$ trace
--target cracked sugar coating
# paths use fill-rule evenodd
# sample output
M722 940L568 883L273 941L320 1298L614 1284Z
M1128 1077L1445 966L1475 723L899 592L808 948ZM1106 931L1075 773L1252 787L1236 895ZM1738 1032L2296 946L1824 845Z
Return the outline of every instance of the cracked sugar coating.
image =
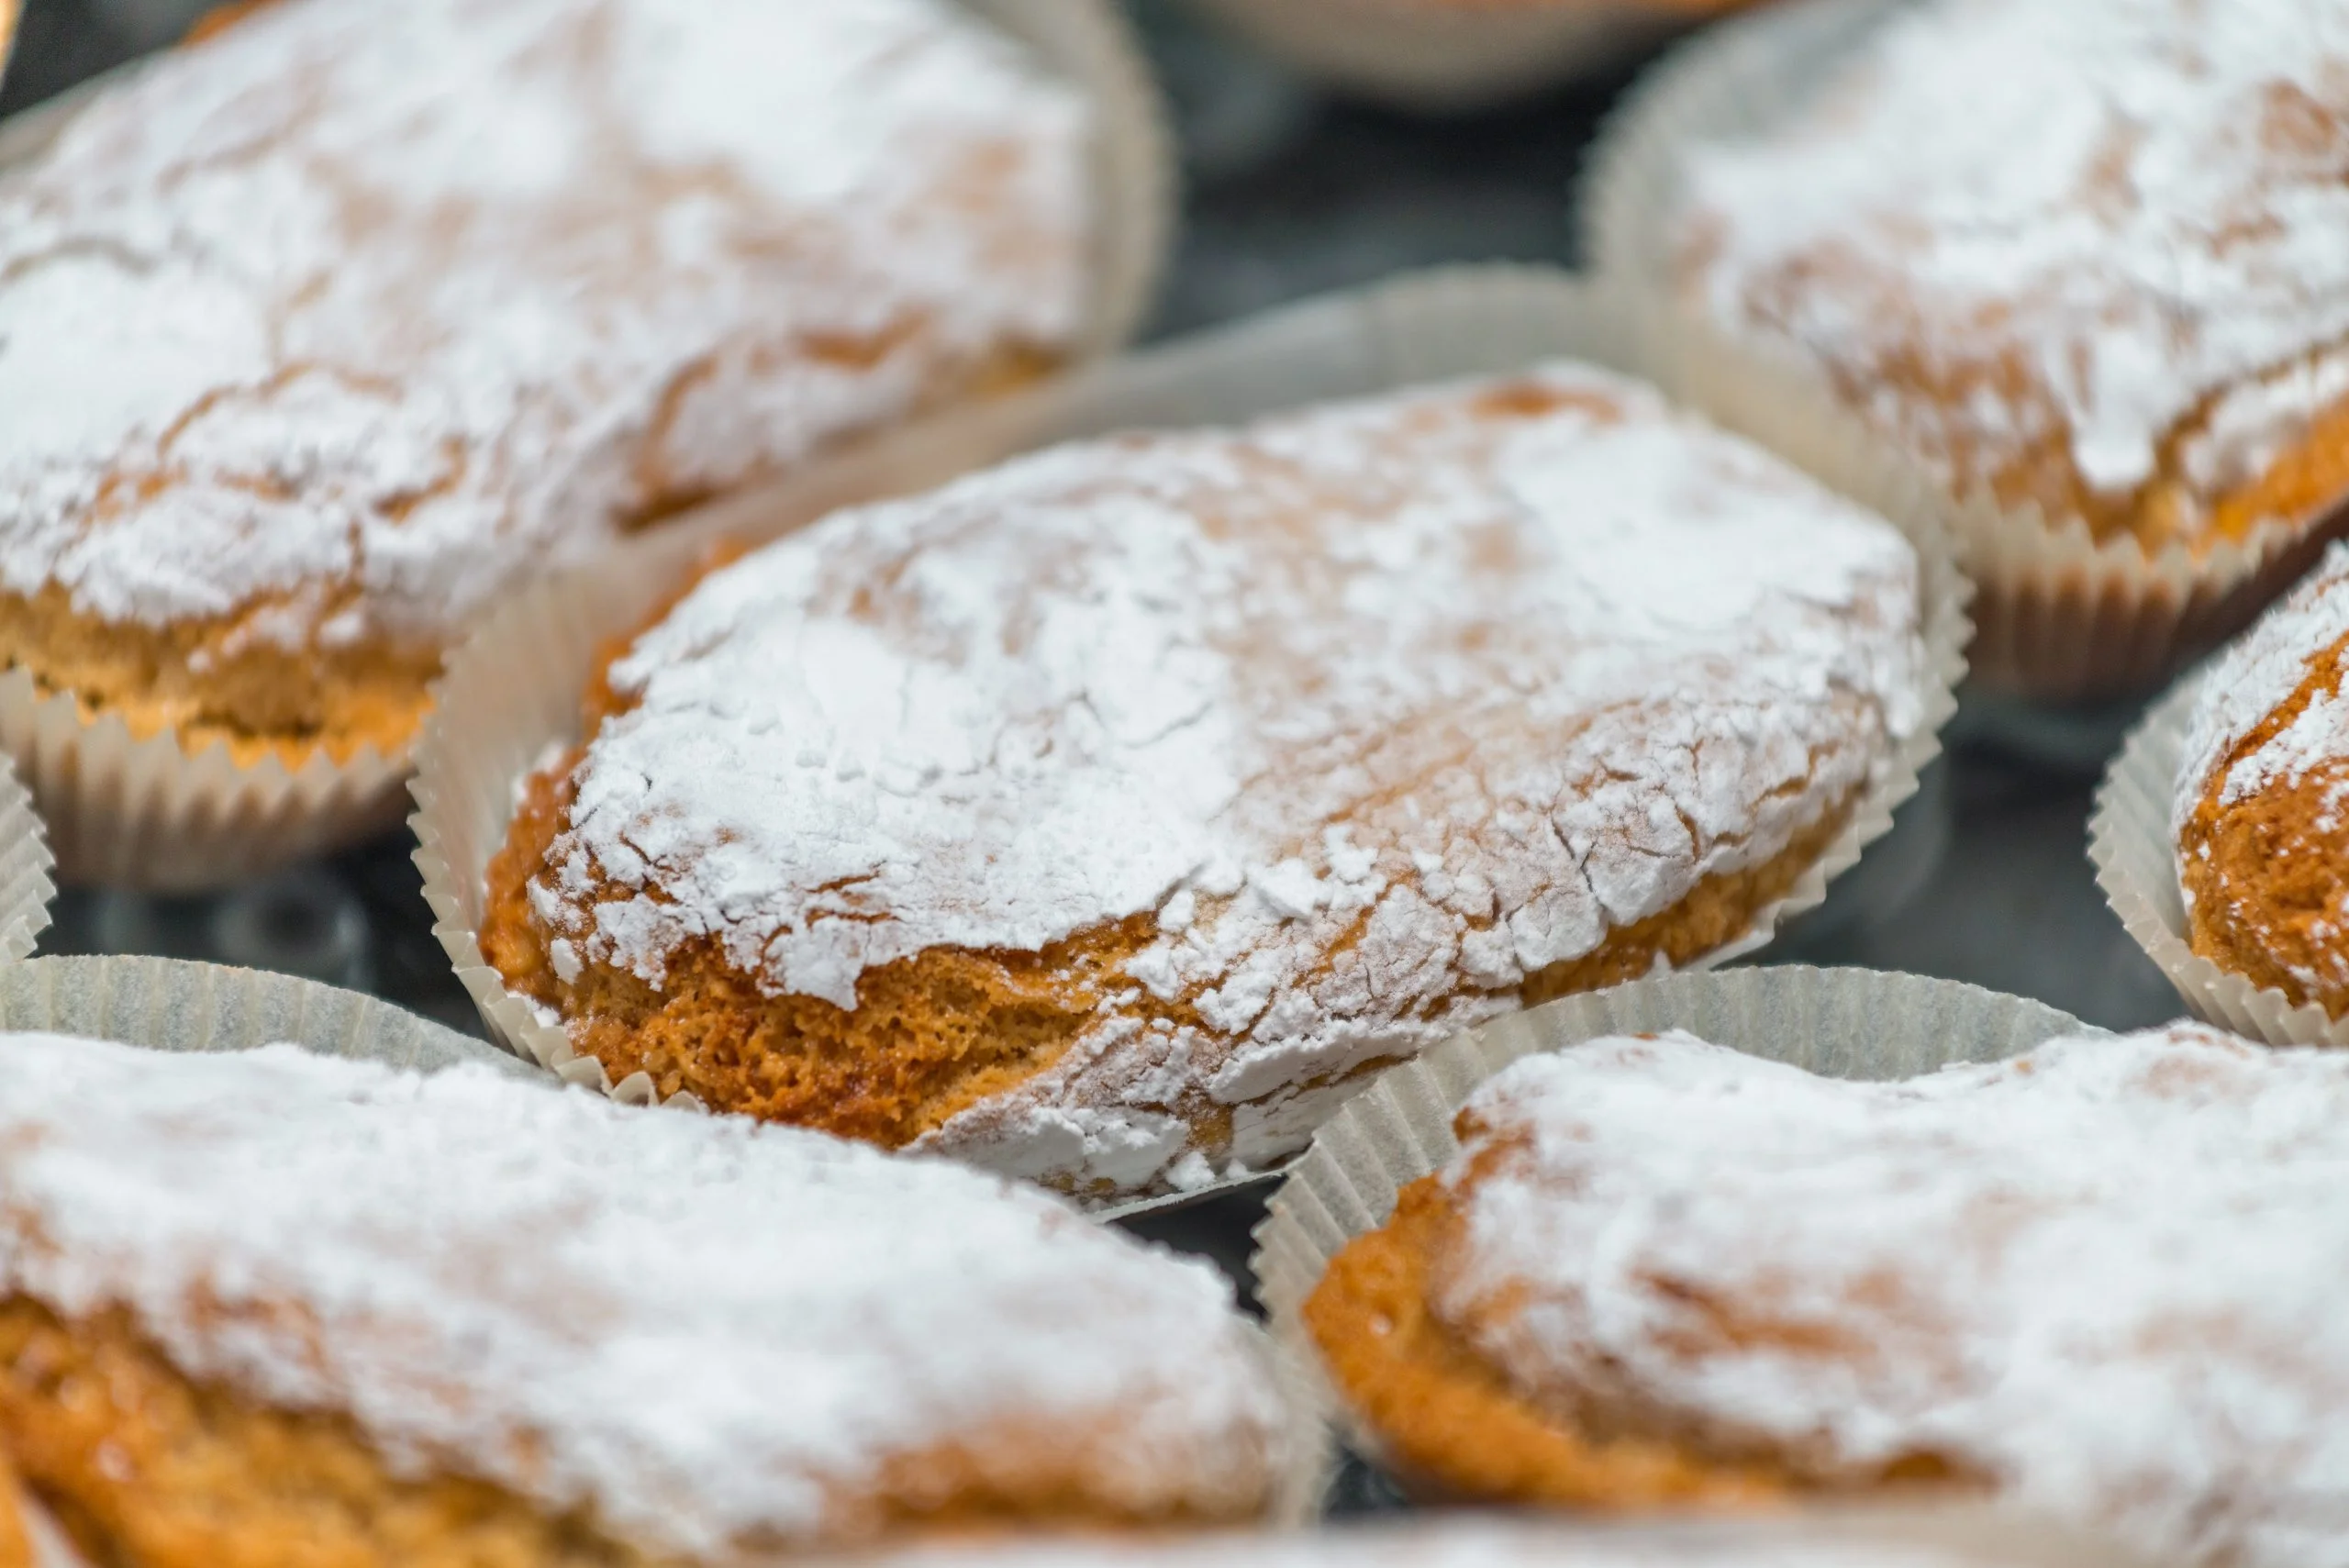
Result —
M2087 522L2098 537L2132 528L2149 546L2243 536L2272 518L2309 519L2349 489L2349 4L2342 0L1933 0L1898 11L1784 127L1748 142L1699 145L1686 155L1688 195L1675 220L1687 285L1722 325L1797 343L1823 362L1857 407L1952 479Z
M346 653L376 642L435 649L518 575L586 554L636 523L786 466L839 438L1065 349L1085 306L1085 107L992 29L944 0L281 0L100 96L34 161L0 183L0 575L7 592L110 627L206 628L203 647L172 652L199 677L256 650Z
M2343 690L2344 651L2349 651L2349 545L2335 544L2308 577L2210 666L2202 680L2183 752L2173 824L2191 944L2203 957L2261 985L2282 989L2297 1003L2317 1002L2336 1018L2349 1011L2349 695Z
M11 1034L0 1051L0 1307L27 1297L73 1326L120 1307L179 1373L270 1408L346 1413L395 1478L455 1473L492 1483L554 1515L585 1506L597 1528L665 1561L854 1536L882 1519L952 1506L958 1494L921 1495L924 1457L966 1446L996 1467L996 1517L1250 1519L1267 1506L1282 1418L1264 1361L1216 1270L1155 1252L1035 1193L942 1162L890 1155L800 1129L636 1109L466 1068L423 1078L278 1047L231 1056L177 1056L83 1040Z
M840 1029L897 1028L903 986L928 985L919 1029L990 985L1049 1002L1060 1032L1019 1061L926 1089L916 1112L860 1127L1092 1193L1192 1186L1299 1148L1349 1078L1540 994L1687 958L1739 934L1819 851L1921 716L1917 558L1899 533L1753 448L1669 409L1649 388L1564 362L1521 375L1324 406L1238 429L1129 436L1050 450L912 500L845 513L711 575L617 661L584 758L539 781L561 806L540 840L519 827L491 886L528 932L484 937L495 962L572 1019L573 1037L611 1069L738 1106L729 1086L835 1127L891 1062L789 1104L762 1071L841 1072ZM692 1008L745 993L814 999L778 1024L740 1011L659 1059ZM966 1048L1031 1025L1033 1006ZM636 1013L596 1014L616 990Z
M1771 1463L1798 1487L1863 1485L1921 1455L2050 1518L2114 1531L2167 1558L2279 1568L2338 1562L2349 1535L2349 1444L2337 1421L2349 1369L2338 1288L2349 1254L2338 1195L2349 1148L2349 1056L2266 1050L2194 1024L2126 1037L2059 1040L2018 1059L1887 1084L1829 1080L1687 1037L1608 1040L1513 1064L1474 1094L1462 1112L1463 1152L1437 1178L1455 1225L1429 1253L1428 1307L1528 1403L1591 1429L1652 1433L1702 1462Z

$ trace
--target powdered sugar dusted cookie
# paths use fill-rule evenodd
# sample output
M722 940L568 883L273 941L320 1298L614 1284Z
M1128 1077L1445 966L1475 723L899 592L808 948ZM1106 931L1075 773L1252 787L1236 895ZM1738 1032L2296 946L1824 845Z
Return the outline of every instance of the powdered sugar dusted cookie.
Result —
M2114 1530L2159 1560L2292 1566L2337 1561L2349 1524L2337 1505L2349 1476L2334 1415L2349 1353L2333 1303L2349 1241L2330 1221L2349 1140L2349 1057L2268 1050L2194 1024L2132 1035L2059 1039L2014 1060L1892 1083L1831 1079L1674 1034L1609 1039L1515 1062L1472 1093L1458 1117L1459 1154L1402 1194L1392 1220L1341 1251L1305 1307L1305 1320L1349 1404L1404 1471L1465 1495L1625 1507L1688 1500L1741 1505L1916 1487L1987 1493L2076 1527Z
M0 181L0 652L93 708L262 751L404 745L446 645L483 605L525 574L585 557L626 532L932 403L1030 376L1069 348L1088 304L1087 108L1011 41L950 0L715 0L682 6L648 0L280 0L101 95L37 159Z
M1691 961L1742 934L1840 833L1857 799L1921 719L1917 557L1894 528L1611 373L1566 365L1302 411L1240 429L1139 435L1052 449L913 500L848 512L714 573L614 659L591 698L585 747L537 777L492 873L483 951L609 1070L728 1108L960 1154L1092 1195L1186 1189L1291 1153L1364 1073L1521 1003Z
M2177 542L2199 553L2278 523L2310 525L2349 490L2349 187L2340 177L2349 151L2349 6L2339 0L1931 0L1886 9L1887 18L1782 123L1750 139L1692 146L1684 156L1687 195L1675 220L1685 294L1731 332L1794 346L1826 368L1852 406L1950 480L2087 527L2098 539L2135 536L2152 551Z
M1030 1525L1243 1522L1265 1514L1285 1451L1284 1413L1257 1340L1214 1269L1157 1253L1040 1194L943 1162L898 1157L804 1130L639 1110L465 1067L421 1077L274 1047L237 1056L176 1055L83 1040L0 1035L0 1447L113 1547L105 1558L169 1568L288 1562L729 1563L985 1520Z

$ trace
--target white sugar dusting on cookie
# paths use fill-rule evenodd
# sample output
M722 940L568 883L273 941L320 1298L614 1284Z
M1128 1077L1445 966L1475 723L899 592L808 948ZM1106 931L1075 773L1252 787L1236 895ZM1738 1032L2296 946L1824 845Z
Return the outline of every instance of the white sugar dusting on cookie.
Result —
M1241 1519L1265 1507L1284 1442L1279 1396L1219 1273L1145 1248L1031 1191L941 1162L895 1157L806 1130L636 1109L466 1067L424 1078L278 1047L230 1056L181 1056L80 1039L0 1034L0 1296L26 1296L69 1320L120 1307L182 1374L273 1408L347 1414L395 1475L456 1474L495 1483L558 1515L578 1508L651 1552L717 1561L829 1540L889 1484L889 1465L959 1444L1008 1445L1019 1429L1085 1434L1074 1473L1098 1503L1139 1516Z
M2058 1040L2016 1060L1886 1084L1830 1079L1674 1034L1603 1040L1515 1063L1480 1087L1464 1108L1481 1128L1444 1175L1465 1210L1464 1241L1430 1284L1430 1300L1518 1390L1718 1451L1775 1454L1812 1485L1863 1482L1907 1456L1932 1455L2049 1518L2120 1533L2166 1559L2295 1568L2338 1561L2348 1535L2349 1452L2337 1416L2349 1386L2349 1339L2336 1305L2349 1251L2338 1195L2349 1158L2349 1059L2330 1051L2266 1050L2195 1024L2130 1036Z
M2184 746L2173 816L2173 834L2182 834L2208 789L2213 773L2249 735L2296 694L2310 677L2311 662L2349 636L2349 544L2336 543L2301 583L2205 670ZM2294 781L2322 762L2349 757L2349 699L2339 690L2318 694L2295 719L2260 746L2230 765L2219 798L2222 806L2246 799L2274 784Z
M1780 128L1753 141L1701 145L1687 153L1684 231L1697 239L1701 290L1720 321L1791 337L1840 369L1872 412L1933 462L1976 445L2005 462L2053 441L2091 493L2125 497L2155 475L2171 433L2182 431L2181 473L2203 496L2253 479L2349 388L2349 5L2333 0L1935 0L1895 11ZM1891 376L1941 385L1931 401L1892 390ZM1998 368L2009 357L2029 374L2023 389Z
M1139 435L1051 450L915 499L842 514L710 577L611 668L613 688L636 705L606 721L573 776L577 791L530 906L571 955L662 985L681 944L710 944L763 988L852 1006L868 971L934 948L1027 951L1153 911L1157 938L1125 964L1133 1008L1112 997L1092 1031L1035 1078L957 1115L927 1140L1027 1174L1119 1187L1204 1182L1193 1125L1208 1106L1234 1107L1219 1166L1251 1167L1299 1145L1344 1074L1512 1006L1525 979L1678 902L1706 877L1764 863L1868 783L1920 719L1918 562L1898 531L1759 451L1671 410L1648 388L1564 363L1508 380L1440 387L1286 416L1241 430ZM1192 1021L1141 1015L1179 1001Z
M640 517L772 473L1022 355L1049 360L1078 329L1087 284L1086 108L1008 40L945 0L282 0L96 100L45 154L0 183L0 576L16 595L61 586L83 614L146 625L233 616L255 643L335 647L375 637L438 641L518 575L591 551Z

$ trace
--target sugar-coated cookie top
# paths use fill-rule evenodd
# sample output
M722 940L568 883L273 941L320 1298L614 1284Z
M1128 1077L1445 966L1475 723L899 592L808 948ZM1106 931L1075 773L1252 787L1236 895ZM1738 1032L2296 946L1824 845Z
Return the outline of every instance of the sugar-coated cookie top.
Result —
M1080 1479L1107 1506L1233 1516L1266 1500L1282 1417L1266 1367L1216 1270L1158 1253L1034 1192L939 1161L893 1156L803 1130L621 1106L463 1067L424 1077L276 1047L233 1056L181 1056L77 1039L0 1035L0 1296L23 1293L69 1318L119 1305L181 1371L284 1407L347 1412L397 1472L450 1471L499 1483L554 1511L580 1506L651 1551L715 1555L747 1540L801 1544L842 1529L836 1506L880 1488L885 1464L959 1442L1017 1443L1017 1428L1085 1433Z
M1896 10L1788 125L1759 139L1691 150L1684 232L1697 242L1711 308L1726 322L1787 332L1848 377L1875 415L1929 456L1980 480L2052 442L2090 494L2124 497L2154 477L2174 432L2178 476L2204 499L2256 478L2307 429L2310 416L2349 394L2349 2L2329 0L1926 0Z
M1054 1066L932 1135L1002 1166L1119 1185L1206 1181L1182 1106L1238 1106L1232 1155L1246 1164L1294 1147L1312 1120L1264 1109L1291 1087L1415 1050L1506 1006L1529 973L1592 951L1612 930L1672 906L1706 876L1766 862L1868 781L1920 718L1918 559L1898 531L1754 448L1669 408L1652 389L1564 362L1532 373L1313 408L1238 429L1137 435L1059 447L907 501L846 512L712 575L611 668L612 685L637 706L606 722L576 770L577 795L532 895L562 979L598 962L660 983L678 944L707 937L763 987L853 1006L865 970L936 947L1027 951L1147 911L1157 935L1125 968L1130 996Z
M891 417L990 353L1063 347L1081 319L1087 234L1085 106L1010 43L949 0L282 0L98 98L47 152L0 178L0 583L22 595L57 584L82 612L121 622L240 616L250 639L293 647L386 635L437 639L518 573L593 548L631 519L787 464L834 436Z
M2287 597L2269 608L2249 632L2211 662L2202 679L2182 756L2175 822L2181 829L2209 792L2214 773L2250 734L2297 694L2313 674L2312 662L2349 637L2349 543L2336 543ZM2318 764L2349 758L2349 695L2336 687L2317 691L2288 725L2229 766L2219 794L2221 806L2254 795L2271 784L2294 782Z
M1934 1454L2053 1518L2120 1531L2165 1557L2290 1568L2338 1562L2349 1539L2349 1441L2338 1416L2349 1382L2349 1329L2338 1308L2349 1243L2341 1193L2349 1171L2349 1056L2264 1049L2194 1024L2133 1035L2055 1040L2015 1060L1888 1084L1831 1080L1689 1038L1611 1039L1518 1062L1478 1089L1463 1111L1464 1151L1446 1174L1465 1213L1461 1248L1431 1279L1430 1301L1522 1391L1562 1400L1575 1389L1598 1409L1727 1449L1758 1444L1820 1481L1866 1476L1902 1455Z

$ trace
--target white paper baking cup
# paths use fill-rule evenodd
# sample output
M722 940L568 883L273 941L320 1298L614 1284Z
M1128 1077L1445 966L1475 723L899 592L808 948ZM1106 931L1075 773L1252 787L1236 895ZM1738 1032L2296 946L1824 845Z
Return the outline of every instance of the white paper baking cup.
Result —
M27 959L50 922L50 905L56 892L50 874L54 862L43 825L33 807L30 795L5 757L0 757L0 963Z
M505 1076L554 1086L549 1076L505 1051L376 998L294 976L181 960L139 956L55 956L0 966L0 1030L48 1032L110 1040L171 1052L219 1052L284 1042L324 1055L377 1062L395 1069L429 1072L463 1064L484 1064Z
M1621 66L1677 31L1699 23L1720 7L1663 0L1196 0L1227 28L1293 68L1355 94L1420 111L1459 111L1485 106L1566 81Z
M1977 588L1972 672L1985 684L2043 702L2078 703L2147 691L2250 620L2263 605L2306 571L2329 540L2349 528L2349 508L2327 507L2308 517L2268 525L2247 541L2224 541L2199 556L2178 542L2150 555L2132 535L2096 542L2080 518L2050 519L2037 506L2002 507L1982 491L1947 499L1951 525ZM1685 150L1698 143L1756 138L1804 106L1835 64L1907 0L1791 0L1728 21L1678 49L1625 97L1591 155L1582 192L1584 253L1602 275L1651 296L1658 315L1695 309L1672 297ZM1709 350L1681 372L1698 377L1720 373L1715 360L1759 359L1790 363L1798 349L1708 333Z
M2172 822L2186 740L2203 673L2199 671L2188 675L2151 707L2113 758L2099 786L2090 824L2089 855L2101 890L2123 927L2174 985L2188 1009L2201 1019L2276 1046L2349 1046L2349 1018L2334 1020L2316 1003L2296 1004L2283 992L2224 969L2192 951Z
M1321 1379L1321 1393L1355 1451L1376 1462L1382 1443L1344 1410L1302 1318L1302 1307L1337 1253L1353 1238L1386 1224L1404 1186L1443 1167L1458 1151L1453 1118L1476 1087L1517 1059L1609 1036L1684 1029L1709 1042L1835 1077L1888 1080L1932 1073L1949 1063L2002 1060L2064 1035L2105 1034L2047 1005L1951 981L1878 971L1781 966L1659 977L1553 1002L1460 1035L1381 1076L1320 1129L1308 1152L1292 1165L1256 1233L1252 1272L1275 1339Z
M49 825L61 874L66 880L182 892L223 885L395 825L405 806L400 788L411 767L410 747L388 756L368 745L340 762L319 748L292 765L275 756L239 765L223 741L197 741L171 728L138 736L116 715L90 713L71 694L44 690L22 669L0 673L0 750L15 757ZM1118 350L1149 311L1174 229L1176 155L1163 105L1129 28L1111 0L959 0L1026 44L1048 65L1085 90L1095 108L1095 295L1071 359L1080 365ZM152 67L159 55L124 66L0 125L0 171L39 154L93 97ZM811 475L838 467L831 490L848 499L856 475L873 471L860 452L886 437L857 438L779 482L792 491L815 485ZM763 511L762 484L662 526L687 529L706 512L720 532L737 506ZM893 427L898 434L920 430L929 417Z
M1122 428L1228 422L1296 406L1574 355L1636 372L1642 340L1614 298L1561 272L1526 267L1447 270L1308 303L1128 360L972 414L943 441L894 445L896 473L861 474L855 488L872 492L909 490L1028 446ZM651 539L602 563L518 592L451 657L417 748L416 854L440 938L494 1036L519 1054L629 1101L651 1099L654 1086L641 1072L614 1085L597 1061L575 1053L561 1023L505 986L478 947L487 862L504 841L520 782L555 748L577 741L582 692L607 640L633 630L677 587L707 539L700 530ZM1744 933L1692 965L1706 968L1760 948L1784 921L1821 903L1829 884L1890 827L1892 810L1915 792L1964 669L1965 588L1930 493L1824 413L1798 421L1801 441L1780 449L1830 484L1866 501L1902 528L1920 550L1926 651L1915 699L1923 722L1881 768L1835 842ZM1704 406L1725 424L1766 440L1802 390L1757 380L1713 385ZM740 507L732 516L750 538L770 538L820 510L827 498L802 494L761 517ZM1193 1202L1262 1180L1252 1175L1184 1194L1100 1206L1109 1217Z

